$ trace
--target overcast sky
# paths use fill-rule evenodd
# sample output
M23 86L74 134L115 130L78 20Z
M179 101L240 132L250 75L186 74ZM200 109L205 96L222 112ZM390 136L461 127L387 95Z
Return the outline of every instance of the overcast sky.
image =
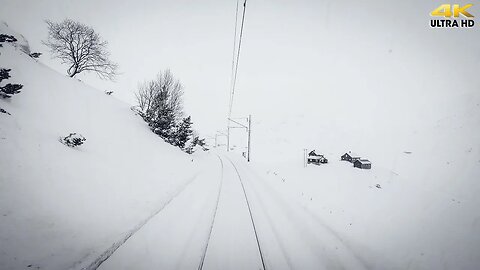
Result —
M316 1L248 0L234 111L234 116L243 116L252 113L255 119L264 121L285 115L312 113L308 108L319 106L330 107L327 111L331 113L341 109L342 104L362 110L368 115L375 115L387 111L400 118L394 111L400 110L407 103L411 106L423 106L425 101L414 97L429 95L447 99L450 92L479 87L478 71L480 66L479 41L480 20L474 29L430 29L429 24L429 13L444 1ZM108 41L112 59L119 63L121 73L115 83L102 81L92 76L80 76L86 83L103 90L114 90L117 97L130 103L134 103L133 94L140 81L153 78L159 70L170 68L185 86L185 107L204 136L224 127L228 104L236 0L175 1L149 0L125 1L101 0L0 0L0 18L28 39L33 51L44 52L41 61L64 73L66 68L50 57L47 49L40 41L48 36L44 19L57 21L70 18L90 25ZM479 7L475 5L468 12L480 16Z

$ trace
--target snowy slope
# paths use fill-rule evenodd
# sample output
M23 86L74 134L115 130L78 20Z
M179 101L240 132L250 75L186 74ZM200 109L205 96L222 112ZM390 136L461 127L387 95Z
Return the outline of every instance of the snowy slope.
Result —
M14 43L9 44L17 48L27 54L31 53L29 44L27 40L26 40L24 36L10 29L7 23L0 20L0 28L1 34L10 35L8 36L13 36L18 40Z
M167 144L150 132L143 120L134 114L126 104L75 79L59 74L26 55L18 44L5 44L0 50L0 67L11 69L9 82L24 84L23 90L9 100L0 100L0 106L12 115L0 114L0 269L24 269L28 266L40 269L67 269L92 260L113 243L123 237L125 233L162 206L182 186L196 173L197 169L189 156ZM88 140L79 148L69 148L59 142L59 138L72 132L81 133ZM15 35L21 44L26 44L22 37L1 24L0 32Z

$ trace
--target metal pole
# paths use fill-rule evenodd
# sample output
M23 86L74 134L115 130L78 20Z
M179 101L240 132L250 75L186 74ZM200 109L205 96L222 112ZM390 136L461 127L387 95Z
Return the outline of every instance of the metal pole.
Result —
M248 150L247 157L247 161L250 162L251 145L251 115L249 115L248 122L248 145L247 152Z
M230 126L228 126L227 129L227 153L230 149L230 136L229 138L230 134Z
M302 149L304 150L303 153L304 167L307 167L306 157L307 155L307 149Z

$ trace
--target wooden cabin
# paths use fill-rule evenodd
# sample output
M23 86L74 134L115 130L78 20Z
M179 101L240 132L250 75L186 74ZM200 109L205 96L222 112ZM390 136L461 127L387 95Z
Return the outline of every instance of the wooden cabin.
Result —
M316 164L316 165L328 163L328 159L326 159L323 155L315 153L315 150L311 150L313 151L309 152L307 159L307 164Z
M349 152L344 154L344 155L341 156L341 160L348 161L352 163L356 161L356 160L360 160L361 158L358 154L354 153L353 153L349 151Z
M371 169L371 162L369 160L365 159L358 159L353 162L354 166L354 167L362 169Z
M320 165L321 163L321 159L324 157L322 156L308 156L307 160L307 164L311 164Z

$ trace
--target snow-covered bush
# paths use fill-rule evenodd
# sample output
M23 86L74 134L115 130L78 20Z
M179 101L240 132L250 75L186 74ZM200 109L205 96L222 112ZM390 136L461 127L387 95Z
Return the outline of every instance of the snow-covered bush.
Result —
M110 91L106 90L105 93L107 95L112 95L113 93L113 91Z
M87 139L80 134L74 133L70 133L68 136L64 137L62 137L60 141L64 144L70 147L74 147L82 145L86 140Z
M11 84L9 83L4 86L0 86L0 98L9 98L13 95L21 92L19 90L23 88L23 85L19 84ZM6 79L10 78L9 72L12 70L8 69L2 69L4 68L0 69L0 82Z
M5 113L3 114L12 115L3 109L1 108L0 108L0 113Z
M10 78L9 71L10 73L11 69L7 69L1 68L0 71L0 83L3 80Z
M30 56L31 57L37 59L38 58L43 54L38 52L34 52L29 54Z
M188 146L185 148L185 152L186 152L189 154L193 154L194 152L201 151L206 151L210 150L206 147L205 139L199 139L201 138L197 135L194 135L192 139L188 142Z
M0 34L0 42L10 42L8 43L16 42L17 40L14 36L10 35L2 34Z
M2 87L0 87L0 97L3 98L10 98L12 95L20 93L20 91L19 90L23 88L23 85L19 84L10 84L10 83Z

